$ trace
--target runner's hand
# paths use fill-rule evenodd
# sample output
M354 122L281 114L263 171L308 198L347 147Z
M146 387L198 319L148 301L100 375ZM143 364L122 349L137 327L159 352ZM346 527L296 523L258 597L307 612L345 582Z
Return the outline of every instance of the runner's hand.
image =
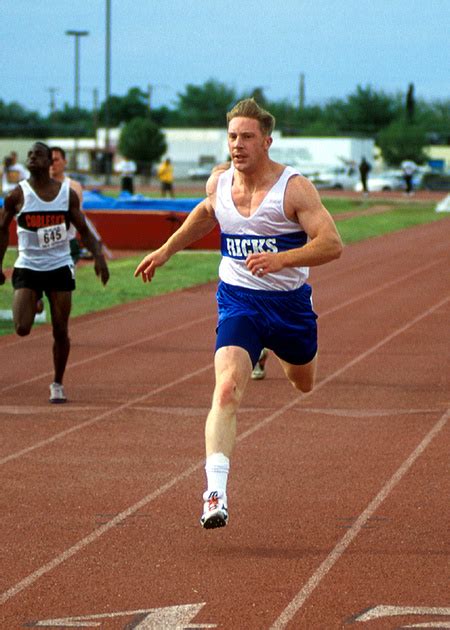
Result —
M270 273L282 270L282 265L279 260L277 254L264 252L265 253L258 253L249 255L246 260L246 265L250 272L254 275L261 277L269 273Z
M105 259L103 255L96 257L94 265L96 275L100 277L103 285L106 285L109 279L110 275L108 267Z
M141 262L136 269L134 273L134 277L141 275L144 282L150 282L153 278L157 267L164 265L167 261L169 257L166 255L159 249L147 255Z

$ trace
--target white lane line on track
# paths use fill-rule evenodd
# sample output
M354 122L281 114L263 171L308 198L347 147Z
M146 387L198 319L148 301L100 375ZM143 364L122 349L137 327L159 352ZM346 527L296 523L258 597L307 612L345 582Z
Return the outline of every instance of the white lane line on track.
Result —
M215 313L214 315L202 317L171 328L163 330L127 343L114 347L102 352L74 362L67 366L67 370L72 369L99 359L102 359L115 353L153 340L166 335L170 335L200 323L205 322L217 317ZM49 371L37 375L33 377L7 386L0 389L0 394L7 391L18 387L53 375L53 371Z
M7 463L55 441L72 433L96 423L103 419L119 412L125 409L133 408L133 406L155 395L181 383L212 368L213 363L210 363L205 366L187 374L171 382L154 389L144 395L135 398L114 408L109 409L98 415L86 421L73 426L22 450L18 451L0 459L0 465Z
M67 430L56 434L31 446L0 459L0 465L1 465L57 440L73 432L95 423L100 420L111 415L117 411L127 409L159 392L178 384L180 382L178 379L163 386L163 389L158 389L140 397L111 409L87 421L74 426ZM213 316L206 317L197 319L169 330L160 331L138 341L134 341L73 363L68 368L72 368L109 355L126 348L134 346L174 332L179 331L202 322L210 320ZM429 265L407 274L398 279L389 281L373 289L326 311L321 315L321 319L338 310L385 289L414 275L421 273L429 267L436 265L438 263L430 263ZM41 374L22 382L14 384L0 390L0 393L13 388L42 378L51 374L50 372L45 374ZM206 366L200 370L204 371L213 366L213 362L206 364ZM198 373L195 372L184 376L183 381ZM444 300L439 304L442 305L448 300ZM317 391L317 384L312 392Z
M214 315L196 319L182 325L167 329L132 342L112 348L106 351L93 355L81 360L70 363L67 367L66 371L105 357L120 351L152 340L165 335L169 335L199 323L208 321L217 317L215 313ZM339 310L386 289L409 278L420 274L432 267L440 264L440 261L434 261L413 271L379 285L324 312L320 314L321 319ZM31 378L0 388L0 394L23 385L28 384L53 375L53 371L49 371L37 375Z
M169 490L179 482L186 478L202 466L204 462L201 461L186 469L168 482L127 509L100 527L96 529L90 534L52 560L35 571L17 584L0 595L0 604L3 604L23 590L32 585L35 581L55 568L86 547L112 528L118 525L134 513Z
M76 328L84 325L88 325L94 322L96 323L118 318L124 315L124 313L129 314L135 312L140 312L145 309L140 306L132 307L130 303L130 308L125 309L127 311L113 312L108 311L104 312L98 312L99 314L92 319L86 320L88 319L74 318L70 320L70 329ZM31 343L32 341L36 341L36 337L29 336L27 337L14 339L13 341L2 343L0 346L2 349L26 343ZM50 337L52 333L51 329L42 333L41 338L46 337Z
M434 437L443 427L449 418L450 409L441 418L416 449L402 465L373 501L369 505L341 541L313 575L305 586L282 614L286 617L287 621L274 622L284 625L274 626L274 630L283 627L303 604L317 585L343 553L347 547L376 509ZM96 529L89 535L32 573L0 595L0 604L4 603L25 589L29 587L41 577L61 564L131 515L151 502L204 465L203 458L186 469L171 480L130 507L102 526ZM432 313L450 300L450 298L445 298L411 320L376 344L318 383L314 390L308 393L299 395L276 412L265 418L256 425L239 436L236 441L240 442L266 425L281 415L303 399L309 397L316 391L322 388L329 382L370 355L397 336L401 334ZM196 372L200 373L211 366L206 366Z
M432 428L416 448L402 464L387 482L354 523L297 594L291 601L271 627L270 630L283 630L298 612L315 589L336 563L356 537L367 522L401 480L439 432L444 428L450 417L450 407Z

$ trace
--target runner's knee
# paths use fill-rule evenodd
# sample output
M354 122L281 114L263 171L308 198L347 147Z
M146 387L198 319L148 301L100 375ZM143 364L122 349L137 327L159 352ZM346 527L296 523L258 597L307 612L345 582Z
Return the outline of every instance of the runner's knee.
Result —
M67 342L69 341L68 330L67 326L63 325L54 324L53 327L53 336L55 341L58 342L62 343Z
M214 396L216 404L221 408L225 408L230 406L237 407L240 398L236 381L232 376L226 376L217 383Z
M307 372L305 373L288 375L291 383L294 388L304 393L308 393L314 388L315 380L315 373L313 372L311 373Z
M16 323L15 326L15 330L17 335L23 337L21 336L26 336L30 334L31 328L31 326L23 324L24 323Z
M295 381L291 380L291 384L292 384L294 388L302 392L303 393L307 393L313 390L314 386L314 381L313 379L305 380L303 379L299 381Z

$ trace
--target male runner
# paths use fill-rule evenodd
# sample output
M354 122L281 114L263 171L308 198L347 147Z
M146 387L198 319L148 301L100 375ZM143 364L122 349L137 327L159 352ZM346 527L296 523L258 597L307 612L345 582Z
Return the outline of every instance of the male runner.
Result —
M309 267L325 264L341 256L342 243L333 220L323 205L314 186L294 169L275 162L269 156L275 118L250 98L240 102L227 114L228 128L228 147L232 162L231 168L213 172L206 185L207 198L197 205L183 224L160 248L146 256L136 268L135 276L141 275L144 282L151 281L157 268L165 263L174 254L207 234L219 223L221 231L221 246L222 258L219 270L220 281L217 293L218 307L218 321L215 360L215 385L212 404L205 426L207 488L203 496L204 503L201 524L205 529L221 527L228 523L227 484L230 457L235 443L237 411L252 371L264 347L270 349L278 358L288 379L296 389L307 392L313 388L317 362L317 339L316 316L312 309L310 286L306 283Z
M12 279L14 289L13 306L13 316L16 333L20 336L28 336L34 322L37 298L45 292L50 303L53 337L54 380L50 386L50 402L55 403L67 402L62 383L70 349L68 326L71 304L71 293L75 288L74 266L70 253L68 233L71 222L76 227L95 260L95 271L104 285L109 281L109 271L99 243L89 230L80 209L78 196L69 186L68 182L60 183L50 178L50 167L52 159L51 149L44 143L35 142L28 153L27 167L31 175L28 180L20 182L18 186L6 196L0 218L0 285L4 284L5 278L2 269L3 258L8 245L10 224L15 216L17 220L18 246L18 257L15 263Z

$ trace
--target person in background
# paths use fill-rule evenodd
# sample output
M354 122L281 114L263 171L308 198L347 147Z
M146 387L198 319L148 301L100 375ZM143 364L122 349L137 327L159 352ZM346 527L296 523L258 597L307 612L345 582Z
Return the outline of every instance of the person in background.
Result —
M134 177L136 173L137 169L136 163L132 160L125 157L116 165L115 170L121 174L121 192L127 192L133 195L134 193Z
M362 186L363 196L368 196L369 191L368 186L368 176L371 169L371 165L367 161L365 157L363 157L359 165L359 170L361 182Z
M5 195L16 187L19 182L25 179L29 176L29 172L27 170L22 164L18 162L18 156L16 151L12 151L9 155L4 158L2 178L2 193Z
M52 163L50 167L50 177L61 183L67 181L70 187L77 195L81 209L83 198L83 192L81 184L77 181L65 175L65 170L67 166L66 154L64 149L58 146L51 147L52 157ZM81 248L78 240L76 236L76 229L71 224L68 235L70 244L71 257L76 265L81 255Z
M76 180L67 176L65 170L67 166L67 162L65 150L58 146L51 147L52 155L52 164L50 168L50 176L57 181L61 183L67 181L70 187L78 196L80 204L80 208L82 208L83 198L83 189L80 183ZM73 259L75 263L80 259L92 259L91 253L84 247L80 246L74 226L70 226L69 234L71 253ZM103 243L100 234L86 215L85 220L89 229L98 241L102 244L102 248L106 256L111 259L112 255Z
M109 279L109 271L100 244L90 231L80 208L79 198L67 181L58 182L50 177L50 168L52 161L52 152L44 142L35 142L28 153L27 166L30 172L30 178L22 182L5 197L4 207L0 210L0 285L5 284L5 276L2 270L2 262L8 245L10 225L14 217L17 221L18 255L11 278L14 289L13 304L13 319L16 332L19 336L27 336L31 331L35 319L37 297L45 292L50 303L53 338L54 379L50 386L50 403L65 403L67 399L63 387L63 379L70 350L69 322L72 300L72 292L75 288L75 266L71 258L68 233L70 224L75 226L95 259L95 271L105 286Z
M174 177L173 166L171 162L170 158L166 158L159 167L157 173L159 179L161 184L161 197L169 196L174 198L174 185L173 187Z
M207 487L203 495L203 513L199 522L206 530L222 527L228 524L227 482L237 427L237 413L253 369L264 347L270 349L277 357L288 379L295 389L305 392L311 391L314 385L317 365L317 317L312 308L312 290L307 281L310 266L323 265L341 256L342 242L332 217L323 205L313 184L295 169L273 161L269 156L275 118L252 99L246 99L238 103L227 115L228 148L233 167L213 172L206 185L207 197L190 212L188 218L160 248L147 255L136 268L134 277L141 276L144 282L151 281L158 267L163 265L175 254L220 226L222 258L219 269L220 280L217 293L218 317L215 357L215 384L211 407L205 424L206 472Z
M413 178L417 170L417 166L415 162L411 160L404 160L401 164L405 185L406 195L410 196L414 194Z

